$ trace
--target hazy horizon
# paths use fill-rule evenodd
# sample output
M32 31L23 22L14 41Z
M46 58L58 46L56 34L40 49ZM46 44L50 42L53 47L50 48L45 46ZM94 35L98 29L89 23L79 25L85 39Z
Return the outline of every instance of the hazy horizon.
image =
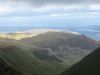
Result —
M81 33L86 35L90 37L95 39L99 39L100 35L100 1L98 0L91 0L93 1L87 0L68 0L42 0L44 1L38 0L4 0L0 0L0 32L9 32L22 30L40 28L58 29L65 30L69 30Z

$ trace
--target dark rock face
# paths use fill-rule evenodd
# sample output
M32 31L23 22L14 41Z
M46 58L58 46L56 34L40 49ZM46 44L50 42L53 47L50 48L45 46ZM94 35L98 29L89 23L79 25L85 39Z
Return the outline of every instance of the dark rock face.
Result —
M74 65L70 68L62 73L61 75L100 75L100 48L99 48L94 51L94 52L87 56L78 63Z
M7 63L0 59L0 75L24 75L22 73L15 69L9 66Z

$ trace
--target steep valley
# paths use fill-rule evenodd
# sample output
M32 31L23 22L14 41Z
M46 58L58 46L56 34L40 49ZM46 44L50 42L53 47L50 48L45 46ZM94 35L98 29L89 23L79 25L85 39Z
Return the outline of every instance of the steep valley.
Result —
M40 34L39 34L36 36L29 37L18 40L11 38L0 38L0 59L2 59L2 61L6 61L5 63L11 67L11 70L15 70L14 71L19 73L19 75L21 74L24 75L58 75L67 68L81 60L84 57L88 54L92 52L98 45L96 41L91 39L84 35L80 34L70 33L59 31L49 31L51 32L47 32ZM12 75L17 75L15 74L14 74ZM0 74L2 73L1 71Z

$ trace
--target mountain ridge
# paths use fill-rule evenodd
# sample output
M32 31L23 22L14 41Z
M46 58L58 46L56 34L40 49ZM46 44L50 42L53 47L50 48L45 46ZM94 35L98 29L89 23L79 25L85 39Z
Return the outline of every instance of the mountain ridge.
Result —
M78 57L80 58L85 56L83 55L86 55L91 52L94 50L92 49L95 49L97 44L96 41L91 39L84 35L80 35L72 34L64 32L45 32L47 33L40 34L36 36L28 38L22 39L20 41L27 44L35 46L49 49L50 53L51 52L60 59L63 60L64 60L64 57L65 59L67 55L67 58L72 59L77 58L75 57L79 58ZM79 57L80 56L82 57Z
M50 32L43 33L36 36L19 40L17 40L6 38L0 38L0 58L6 61L12 68L16 69L21 72L25 75L58 75L64 70L77 62L82 58L88 54L93 51L93 49L97 47L97 45L96 41L89 38L84 35L77 34L79 35L63 32Z

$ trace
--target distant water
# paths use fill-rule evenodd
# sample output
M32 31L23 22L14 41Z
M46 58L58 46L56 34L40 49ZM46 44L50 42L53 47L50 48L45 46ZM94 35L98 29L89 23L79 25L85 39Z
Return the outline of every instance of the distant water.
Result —
M59 26L11 26L3 27L4 26L0 27L0 32L10 32L23 31L34 29L56 29L67 30L67 28Z
M91 26L87 25L89 26L84 25L86 26L81 26L81 27L77 25L78 26L74 26L74 24L72 27L64 25L65 26L59 25L61 26L50 25L48 26L6 26L8 27L4 26L0 26L0 32L10 32L23 31L34 29L58 29L66 31L68 30L77 32L87 35L87 36L92 38L96 40L100 40L100 25L89 25Z

